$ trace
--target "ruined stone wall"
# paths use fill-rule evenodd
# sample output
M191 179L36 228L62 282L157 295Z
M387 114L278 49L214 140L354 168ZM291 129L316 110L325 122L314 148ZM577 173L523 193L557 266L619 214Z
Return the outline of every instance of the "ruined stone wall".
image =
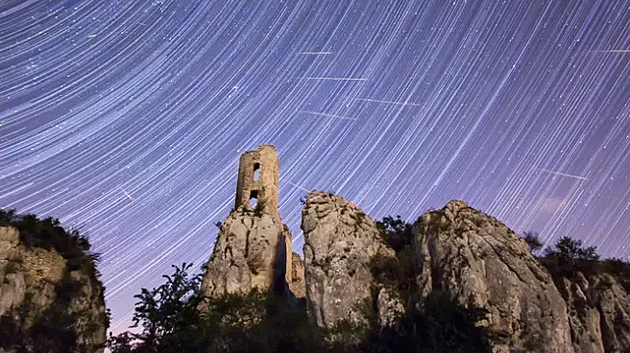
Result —
M240 159L236 195L235 210L242 206L248 209L257 211L272 216L278 225L282 225L278 209L278 196L279 162L274 145L262 145L255 151L249 151L244 153ZM256 206L253 208L249 205L252 199L256 199Z
M283 282L292 283L292 237L287 226L283 224L279 214L278 201L279 163L275 147L271 145L262 145L254 151L248 151L241 155L239 166L235 204L235 208L223 223L201 287L205 295L212 296L238 292L246 293L255 288L264 291L272 289L286 291L289 287Z

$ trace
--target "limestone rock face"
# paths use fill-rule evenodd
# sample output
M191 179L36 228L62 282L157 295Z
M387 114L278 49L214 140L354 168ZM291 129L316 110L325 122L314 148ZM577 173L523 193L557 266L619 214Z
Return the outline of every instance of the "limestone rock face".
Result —
M419 287L424 296L435 289L449 293L463 305L473 305L489 310L489 316L486 324L496 337L492 342L494 352L507 353L513 351L547 353L573 353L566 305L547 270L529 253L526 243L506 226L497 220L469 207L461 201L451 201L442 210L425 213L414 227L414 244Z
M289 283L290 290L297 299L301 299L305 297L305 291L306 293L305 284L305 273L304 262L297 253L292 253L292 257L291 262L292 262L291 271L292 271L291 280Z
M279 162L275 147L271 145L262 145L254 151L248 151L240 156L235 207L222 225L202 283L203 293L207 296L218 296L228 293L249 293L253 288L265 293L271 289L284 293L288 292L288 283L291 283L292 267L291 255L292 251L291 235L288 228L282 223L278 209L278 184Z
M273 217L267 214L254 212L241 207L230 214L222 225L202 283L203 293L207 296L218 296L228 293L248 293L255 288L265 293L278 281L285 283L286 259L286 251L282 225L275 222Z
M630 296L627 291L612 275L604 273L587 275L578 272L572 279L562 278L559 285L560 290L567 303L575 351L586 353L624 353L630 351Z
M330 327L347 318L351 323L360 324L366 323L366 310L373 311L378 315L382 314L380 321L384 324L390 321L390 314L395 313L391 309L396 308L396 293L380 287L375 281L370 270L370 261L377 256L394 258L396 253L381 240L376 224L358 208L341 197L323 192L316 191L308 194L303 212L302 227L305 239L304 250L307 311L319 327Z
M93 273L86 272L85 267L73 270L68 261L54 250L48 250L37 247L25 247L20 241L19 233L14 227L0 226L0 324L3 333L11 336L0 339L0 351L7 353L21 351L21 349L36 350L43 347L31 346L42 343L22 339L20 335L32 338L31 329L42 332L42 327L49 327L43 330L51 335L46 348L65 349L55 346L66 343L59 341L58 332L50 332L50 327L69 331L76 341L76 346L67 352L103 352L107 326L103 290L103 286ZM70 317L77 319L69 322Z

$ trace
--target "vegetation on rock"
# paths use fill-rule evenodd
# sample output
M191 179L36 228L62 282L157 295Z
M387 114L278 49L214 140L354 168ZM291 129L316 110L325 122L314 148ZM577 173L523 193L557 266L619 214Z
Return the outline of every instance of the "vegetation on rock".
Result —
M554 245L545 249L541 255L536 258L548 269L554 278L570 278L574 276L579 272L586 276L602 274L608 274L614 276L624 288L626 291L630 291L630 263L618 258L601 259L595 246L585 246L581 240L573 239L567 235L558 239ZM539 253L542 248L542 244L537 233L531 232L526 232L523 237L534 254Z
M141 328L139 333L126 332L117 336L109 336L108 345L112 353L185 352L298 352L328 353L345 352L371 352L376 353L403 352L490 352L486 329L477 325L487 315L484 310L460 306L446 295L435 293L426 298L418 299L411 295L414 291L405 286L408 295L407 311L393 325L379 329L373 319L363 328L344 321L327 330L315 328L303 307L289 307L285 297L255 291L245 294L229 294L217 297L204 298L200 288L201 277L187 275L192 265L184 264L175 268L173 275L165 276L165 283L152 290L143 289L138 295L132 327ZM379 263L379 259L373 259L372 273L381 280L393 283L413 283L412 267L404 265L411 245L411 226L399 219L388 217L378 223L386 243L396 243L397 260ZM201 304L205 310L198 310Z
M58 220L51 217L41 220L33 214L19 215L13 210L0 210L0 226L17 228L19 235L19 243L27 253L42 254L40 249L57 252L65 261L61 261L61 280L50 284L46 278L40 283L31 278L32 283L27 284L24 300L16 307L10 308L0 319L0 351L66 353L71 352L92 352L100 348L92 339L97 331L104 335L109 323L109 317L105 311L94 321L94 312L89 312L92 308L74 302L78 298L89 305L90 300L96 300L95 306L104 308L103 288L100 279L100 275L96 268L100 254L90 252L90 241L76 230L68 231L61 227ZM6 274L16 274L24 270L25 265L10 260L5 267ZM38 294L48 286L52 286L54 293L44 294L55 297L49 305L41 307L47 299ZM96 297L85 298L84 286L91 286Z
M527 244L530 251L533 255L535 255L542 249L544 245L540 239L538 233L532 232L526 232L523 234L523 238Z

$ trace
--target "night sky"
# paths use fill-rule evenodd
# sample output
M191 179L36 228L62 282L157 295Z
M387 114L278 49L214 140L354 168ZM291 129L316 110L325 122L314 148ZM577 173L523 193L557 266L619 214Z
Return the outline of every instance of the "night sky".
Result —
M550 1L478 1L274 0L214 1L154 0L140 1L0 0L0 207L59 218L64 226L82 229L104 259L99 267L107 289L105 298L114 315L113 331L126 328L139 288L159 285L172 264L207 262L217 233L216 222L223 221L233 206L239 155L262 144L275 144L280 158L280 214L294 235L294 249L302 250L300 198L312 188L333 192L352 200L374 219L396 214L413 221L429 208L442 208L450 199L459 199L499 219L518 232L537 231L548 244L566 234L598 247L601 255L627 258L630 254L630 0Z

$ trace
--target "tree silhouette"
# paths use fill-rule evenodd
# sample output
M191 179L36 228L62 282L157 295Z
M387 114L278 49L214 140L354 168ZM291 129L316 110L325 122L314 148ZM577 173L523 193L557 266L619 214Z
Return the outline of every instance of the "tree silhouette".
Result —
M399 215L394 218L390 216L384 217L382 222L376 222L376 224L381 233L381 237L398 253L402 251L412 243L413 239L412 231L413 225L405 222Z
M573 239L567 236L561 238L557 241L552 249L547 249L547 256L556 256L560 261L572 263L579 260L596 261L600 258L597 252L597 248L594 246L588 247L584 247L582 241Z
M522 237L525 241L526 242L531 253L535 255L543 248L543 244L541 240L539 238L539 234L536 232L524 232Z

